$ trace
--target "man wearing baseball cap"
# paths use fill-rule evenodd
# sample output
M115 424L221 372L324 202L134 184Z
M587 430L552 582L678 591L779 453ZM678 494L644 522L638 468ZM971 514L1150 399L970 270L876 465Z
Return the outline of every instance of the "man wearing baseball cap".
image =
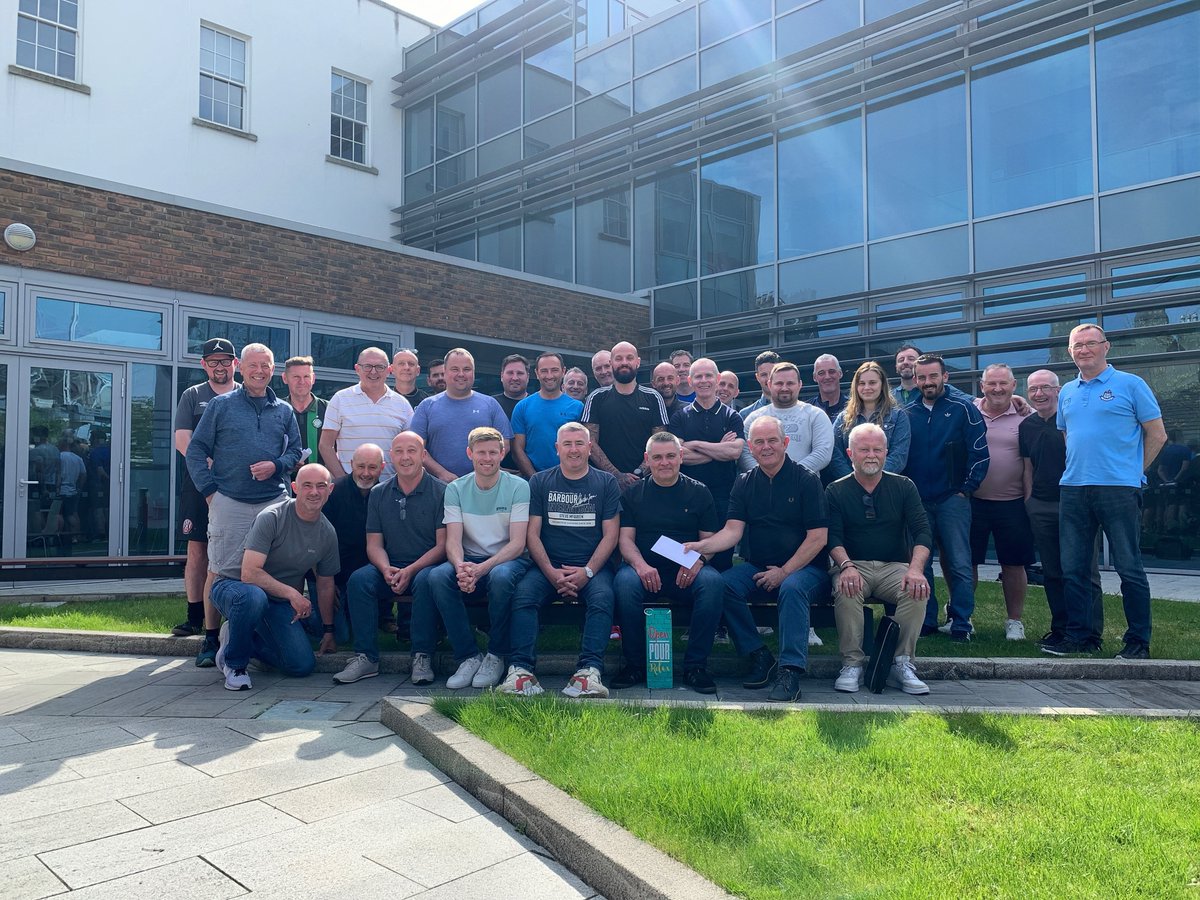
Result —
M208 504L198 490L184 465L179 505L182 535L188 546L184 580L187 598L187 620L171 629L174 636L189 636L206 633L206 641L195 661L199 667L215 666L218 620L211 611L206 617L208 553ZM193 433L210 401L217 396L238 389L238 384L234 380L238 362L233 344L225 338L213 338L204 342L201 351L203 372L208 376L206 381L188 388L180 398L175 419L175 448L185 457Z

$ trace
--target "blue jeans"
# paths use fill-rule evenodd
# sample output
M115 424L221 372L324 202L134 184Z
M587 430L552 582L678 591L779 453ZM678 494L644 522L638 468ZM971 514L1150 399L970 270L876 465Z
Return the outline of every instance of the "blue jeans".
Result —
M348 610L353 630L353 648L355 653L362 653L375 663L379 660L378 635L381 601L393 602L396 596L376 566L369 564L356 570L349 578L346 588ZM415 634L418 606L433 606L429 601L429 577L432 567L426 567L418 572L411 582L409 591L413 596L413 628ZM436 640L436 633L428 650L420 651L431 653ZM414 652L418 650L414 643Z
M559 596L555 588L535 564L525 574L513 595L511 628L512 650L510 665L517 666L532 672L536 664L536 644L539 624L538 615L541 607ZM585 616L577 668L593 667L602 672L604 668L604 654L610 638L614 613L614 591L612 570L606 566L598 570L581 591L578 597L585 603Z
M949 617L953 622L953 633L967 633L974 608L974 590L972 560L970 544L971 506L967 498L957 493L937 502L924 501L923 505L947 574L949 583ZM925 568L925 576L931 587L924 624L927 627L937 628L939 603L933 590L934 581L932 555Z
M689 629L689 639L683 661L684 670L706 667L723 610L725 583L720 573L713 566L705 565L699 571L694 583L685 588L679 588L672 579L663 578L663 586L658 596L672 599L689 601L692 605ZM644 670L646 665L645 623L644 604L649 594L634 569L627 564L623 564L617 573L614 583L617 599L617 618L622 630L622 650L626 664L630 667Z
M831 579L824 567L811 564L786 577L777 591L779 626L780 664L804 670L807 666L810 605L818 600L829 601L831 594ZM750 653L764 646L746 602L756 594L770 598L771 593L760 590L752 577L765 569L743 562L723 574L725 585L725 621L740 654Z
M432 653L437 641L437 617L441 617L458 664L479 652L466 608L463 594L459 589L454 565L448 561L432 568L429 577L429 591L424 601L415 595L411 627L414 652ZM509 656L513 592L530 565L527 559L519 558L497 565L477 582L475 596L487 595L490 626L488 652L499 657ZM476 564L484 560L467 558Z
M310 639L318 642L324 638L324 622L320 611L316 586L315 578L311 577L305 580L308 587L307 595L312 603L312 615L307 619L301 620ZM345 588L339 588L335 607L333 624L335 628L334 635L338 643L342 644L348 641L350 637L350 623L346 605Z
M1124 642L1149 646L1151 637L1150 591L1140 552L1141 489L1121 486L1065 486L1061 488L1059 505L1061 553L1067 612L1067 639L1086 644L1102 633L1103 622L1096 623L1090 580L1092 553L1098 531L1103 530L1111 549L1114 565L1120 577L1122 597L1127 624Z
M224 652L225 664L233 669L246 668L252 656L292 677L305 677L315 669L315 656L307 634L299 621L293 622L295 612L289 603L271 601L262 589L239 580L222 578L214 582L211 589L211 602L229 622L228 641Z

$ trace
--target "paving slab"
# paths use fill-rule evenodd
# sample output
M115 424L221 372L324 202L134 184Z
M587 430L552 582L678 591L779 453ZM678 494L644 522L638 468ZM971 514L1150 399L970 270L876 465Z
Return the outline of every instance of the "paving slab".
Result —
M194 857L135 873L71 892L68 896L73 900L172 900L225 900L248 895L245 888L199 857Z
M26 789L4 800L4 818L9 824L103 802L109 799L119 800L158 790L170 791L178 796L184 787L211 780L194 768L176 760L159 764L88 778L84 778Z
M115 801L110 800L101 803L28 819L17 828L7 827L0 831L0 861L5 861L81 844L85 845L110 836L145 828L149 823Z
M421 900L493 900L497 897L520 897L524 900L586 900L600 896L561 865L536 854L526 852L490 867L445 884L420 895Z
M0 883L3 887L4 896L16 900L34 900L65 892L67 888L37 857L32 855L0 863Z
M368 858L427 888L435 887L527 852L529 848L521 841L508 823L494 813L459 823L443 822L441 825L402 835L367 854Z
M414 751L410 751L404 760L327 780L264 797L264 802L306 823L310 823L358 809L363 809L385 801L408 796L444 784L448 778Z
M405 802L425 810L453 822L462 822L468 819L487 814L489 809L457 783L450 781L443 786L431 788L404 796Z

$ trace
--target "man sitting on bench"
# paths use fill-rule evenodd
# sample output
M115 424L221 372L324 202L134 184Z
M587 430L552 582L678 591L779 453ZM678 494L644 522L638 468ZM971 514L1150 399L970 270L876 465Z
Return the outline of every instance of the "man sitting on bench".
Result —
M901 633L887 684L914 695L929 694L929 687L916 676L913 661L930 589L923 572L932 547L932 533L916 486L907 478L883 470L887 454L887 436L876 424L866 423L856 426L849 435L847 453L854 471L829 485L826 492L829 514L828 542L833 566L837 569L834 592L835 614L843 666L834 686L837 691L857 692L862 684L866 656L862 648L864 621L862 608L865 596L896 605L895 617Z
M710 537L721 525L711 492L703 483L680 473L683 451L681 440L669 431L652 435L647 442L643 466L652 476L637 483L622 496L620 547L624 562L615 579L618 602L618 620L622 630L623 668L612 684L619 689L634 686L646 680L646 659L644 599L654 594L691 603L690 635L683 663L683 682L701 694L713 694L717 688L706 667L723 607L724 583L719 572L702 557L688 569L651 550L661 535L682 543Z

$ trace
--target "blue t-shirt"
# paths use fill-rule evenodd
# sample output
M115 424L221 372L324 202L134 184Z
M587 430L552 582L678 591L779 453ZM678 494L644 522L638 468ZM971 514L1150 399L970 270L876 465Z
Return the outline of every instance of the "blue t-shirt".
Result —
M1163 417L1159 405L1152 391L1141 377L1109 367L1089 382L1078 377L1061 388L1056 426L1066 433L1066 468L1060 483L1067 486L1094 485L1140 487L1143 483L1143 424Z
M541 517L539 536L553 565L583 566L588 562L603 537L603 522L618 516L620 508L620 489L614 476L590 466L586 475L578 480L567 479L559 466L536 473L529 481L530 496L529 515Z
M456 475L461 476L474 471L466 452L468 435L475 427L490 426L500 431L507 440L511 440L512 433L509 421L498 402L492 397L476 392L466 399L453 399L443 392L422 401L413 415L411 429L425 440L428 454L441 465Z
M525 452L536 471L542 471L558 465L559 460L554 446L558 428L565 423L579 421L583 408L582 402L564 394L552 400L546 400L538 393L534 393L518 402L512 414L512 432L525 435Z

